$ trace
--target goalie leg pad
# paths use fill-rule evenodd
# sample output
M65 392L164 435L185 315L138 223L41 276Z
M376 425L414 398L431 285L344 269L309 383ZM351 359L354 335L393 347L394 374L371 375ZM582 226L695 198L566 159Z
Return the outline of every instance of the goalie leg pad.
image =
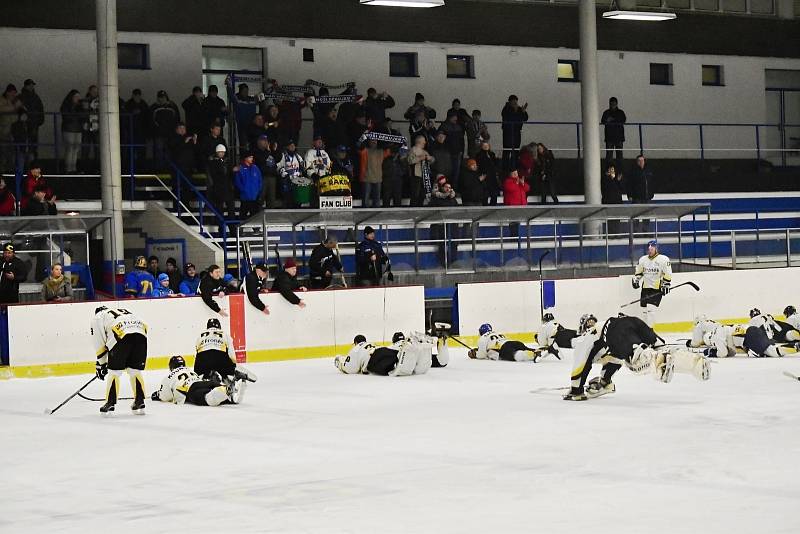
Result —
M408 376L412 375L417 364L417 356L413 350L409 350L409 346L407 343L399 350L397 355L398 359L397 363L394 369L389 372L389 376Z
M425 374L431 368L433 360L432 349L432 345L428 343L421 344L413 344L412 349L416 354L416 358L417 360L414 369L413 374Z
M206 392L205 399L207 406L218 406L227 400L229 400L229 395L226 387L221 385L215 387L207 393Z
M691 374L700 381L708 380L710 376L710 365L708 359L699 354L683 350L676 350L671 353L674 367L674 372L678 373Z
M668 383L671 381L675 371L673 355L668 352L666 353L657 353L653 359L653 365L654 377L655 379L664 383Z
M629 370L635 374L645 374L651 370L654 364L654 360L657 354L657 351L643 344L634 346L633 354L629 360L624 360Z

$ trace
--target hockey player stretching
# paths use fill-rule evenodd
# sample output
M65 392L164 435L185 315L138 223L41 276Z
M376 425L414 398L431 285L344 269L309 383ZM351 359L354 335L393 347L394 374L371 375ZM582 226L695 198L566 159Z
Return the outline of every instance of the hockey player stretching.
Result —
M163 379L160 389L152 394L152 400L182 404L187 403L202 406L218 406L226 402L236 404L241 402L245 388L245 381L238 388L234 382L226 386L217 381L201 379L196 373L187 367L184 358L180 356L172 356L169 361L170 374Z
M636 267L632 285L635 290L641 287L640 305L643 309L644 319L648 326L653 327L655 323L655 310L659 307L662 296L669 292L672 276L671 264L668 257L659 253L657 241L652 240L648 242L647 254L641 257Z
M479 326L479 333L478 348L468 350L468 356L472 359L484 359L510 361L531 361L536 362L540 354L536 349L528 347L524 343L514 340L508 340L503 334L494 332L492 326L487 323Z
M661 342L653 330L637 317L619 316L607 320L599 331L591 331L574 341L574 364L571 376L571 388L569 393L564 396L564 400L581 401L611 393L616 390L611 378L624 364L636 374L654 372L655 378L665 383L670 382L674 372L682 372L692 374L701 381L709 378L709 362L701 355L682 349L656 349ZM593 363L602 362L602 375L591 380L586 391L584 388Z
M95 346L97 359L96 366L96 375L103 381L107 375L111 375L106 386L106 402L100 409L101 414L109 414L114 411L119 394L121 376L125 371L129 375L134 396L134 401L131 406L133 413L139 415L144 414L145 404L145 390L142 372L145 368L147 356L147 325L135 315L126 309L115 309L104 306L97 307L92 320L91 333Z

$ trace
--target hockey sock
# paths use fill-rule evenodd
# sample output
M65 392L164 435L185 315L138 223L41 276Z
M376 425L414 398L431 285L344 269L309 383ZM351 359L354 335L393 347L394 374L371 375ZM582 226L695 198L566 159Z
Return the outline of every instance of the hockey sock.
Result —
M129 375L131 383L131 387L134 394L134 404L139 404L144 402L145 396L145 392L143 376L140 370L128 368L127 371Z
M621 367L621 365L617 364L608 363L603 366L602 371L602 378L606 383L610 382L613 376Z
M114 370L110 370L108 374L108 380L106 386L106 403L110 405L116 404L119 394L119 390L120 386L119 379L123 371Z

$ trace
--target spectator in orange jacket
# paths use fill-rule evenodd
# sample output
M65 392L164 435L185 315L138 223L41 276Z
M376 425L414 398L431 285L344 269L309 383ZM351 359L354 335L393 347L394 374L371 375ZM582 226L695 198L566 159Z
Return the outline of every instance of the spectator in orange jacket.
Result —
M380 148L376 140L369 140L366 147L360 150L360 180L362 184L362 190L363 196L362 207L381 207L381 193L383 178L383 162L389 155L389 150Z

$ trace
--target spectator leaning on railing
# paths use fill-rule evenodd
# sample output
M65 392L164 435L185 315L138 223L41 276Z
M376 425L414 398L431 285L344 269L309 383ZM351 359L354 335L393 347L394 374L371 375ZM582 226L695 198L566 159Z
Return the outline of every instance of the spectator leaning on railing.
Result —
M180 294L184 296L193 296L197 294L200 283L200 278L197 274L195 265L191 263L187 263L184 267L183 271L184 275L179 288Z
M228 312L220 307L213 299L215 297L221 297L225 296L225 285L223 279L223 273L221 268L216 265L211 265L206 273L202 277L199 287L199 292L204 303L213 311L223 316L228 316Z
M292 258L285 261L283 270L277 274L272 286L272 291L276 291L280 293L286 301L301 308L307 307L305 301L296 296L294 292L298 290L305 292L308 289L297 280L297 262Z
M51 266L50 274L42 283L41 291L42 299L48 302L67 302L73 300L73 292L70 280L63 272L63 268L60 263L56 263Z
M16 214L16 199L13 194L8 188L4 177L0 177L0 216L12 216Z
M177 296L174 292L170 287L170 280L169 276L165 273L158 274L157 283L152 293L152 297L159 298Z

